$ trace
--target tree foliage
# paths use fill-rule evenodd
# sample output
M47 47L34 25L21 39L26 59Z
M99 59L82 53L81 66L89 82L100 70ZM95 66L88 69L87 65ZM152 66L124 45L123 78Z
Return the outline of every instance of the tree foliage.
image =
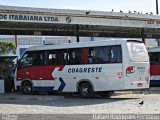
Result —
M12 43L6 42L0 42L0 55L4 55L5 56L9 54L10 53L11 53L15 54L16 52L16 45Z

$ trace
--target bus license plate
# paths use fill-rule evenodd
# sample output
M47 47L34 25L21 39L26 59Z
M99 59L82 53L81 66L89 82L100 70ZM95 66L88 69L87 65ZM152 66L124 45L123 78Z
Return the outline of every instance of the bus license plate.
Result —
M138 87L142 87L143 85L143 83L138 83L137 85Z

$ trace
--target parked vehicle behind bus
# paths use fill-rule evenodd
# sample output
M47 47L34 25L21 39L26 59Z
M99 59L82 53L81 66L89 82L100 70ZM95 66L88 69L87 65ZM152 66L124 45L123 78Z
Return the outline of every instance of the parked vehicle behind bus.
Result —
M150 72L151 76L150 87L160 87L160 47L150 47L152 48L148 48L148 50L150 58Z
M30 94L36 91L58 92L73 93L79 93L80 97L89 98L93 97L95 93L103 97L107 97L111 95L114 91L123 90L127 90L144 89L149 88L149 60L148 53L145 46L141 41L135 40L109 40L107 41L98 41L75 43L60 44L54 45L50 45L35 47L30 48L26 50L24 54L19 61L16 74L15 85L15 90L22 90L24 94Z

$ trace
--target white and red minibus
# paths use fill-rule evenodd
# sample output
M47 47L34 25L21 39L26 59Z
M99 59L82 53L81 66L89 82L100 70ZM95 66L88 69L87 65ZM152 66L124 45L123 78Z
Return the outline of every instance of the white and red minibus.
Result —
M74 93L79 93L81 97L88 98L93 97L95 93L101 96L105 97L110 96L113 91L123 90L127 90L144 89L149 88L149 82L150 78L149 67L150 69L148 53L145 46L141 41L137 40L107 40L105 41L97 41L74 43L59 44L53 45L48 45L36 47L32 47L26 50L22 57L20 59L17 66L15 82L15 90L22 90L25 94L29 94L35 91L59 92Z
M150 87L160 87L160 47L150 47L152 48L148 48L148 51L150 59L150 78L151 76L150 80L151 78L150 83Z

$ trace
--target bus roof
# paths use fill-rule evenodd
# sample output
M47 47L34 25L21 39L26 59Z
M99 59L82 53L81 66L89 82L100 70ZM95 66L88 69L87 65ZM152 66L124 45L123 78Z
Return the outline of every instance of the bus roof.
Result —
M62 49L77 48L88 47L101 46L110 45L114 45L119 44L119 45L126 42L127 41L141 41L139 40L134 40L124 39L120 40L112 39L113 40L98 41L90 41L86 42L70 43L64 43L60 44L48 45L38 46L32 47L27 49L26 51L34 51L45 50L58 49Z

